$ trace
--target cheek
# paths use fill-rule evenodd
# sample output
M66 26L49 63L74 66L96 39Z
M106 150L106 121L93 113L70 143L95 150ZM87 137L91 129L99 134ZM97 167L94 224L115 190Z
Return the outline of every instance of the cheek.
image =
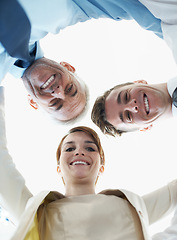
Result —
M101 164L101 158L99 154L97 154L93 156L93 160L95 161L95 167L99 168Z
M67 152L68 153L64 152L62 153L61 153L60 157L59 161L60 159L60 165L64 166L68 164L67 163L72 155L71 153Z
M60 172L61 176L69 175L66 173L68 172L67 167L67 165L62 162L64 161L60 162Z
M59 162L60 160L60 164L62 167L64 160L65 162L65 158L64 154L61 154L60 157Z
M33 98L34 96L34 89L30 81L25 79L23 82L26 89L27 89L28 93L30 93Z

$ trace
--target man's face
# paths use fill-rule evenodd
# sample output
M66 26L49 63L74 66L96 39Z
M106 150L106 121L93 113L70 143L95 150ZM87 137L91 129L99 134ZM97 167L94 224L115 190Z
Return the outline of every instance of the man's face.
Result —
M164 89L157 85L150 85L139 83L128 85L121 87L115 88L107 97L105 101L105 107L106 119L117 129L124 131L132 131L145 128L151 125L155 121L165 115L167 112L171 111L171 105L170 98Z
M48 112L55 118L62 121L66 121L74 118L80 114L85 106L86 102L86 95L84 87L78 81L71 73L75 71L73 67L66 63L65 67L58 63L45 58L41 58L34 62L32 66L27 70L22 78L24 82L25 86L32 97L42 107ZM69 69L70 71L66 70Z

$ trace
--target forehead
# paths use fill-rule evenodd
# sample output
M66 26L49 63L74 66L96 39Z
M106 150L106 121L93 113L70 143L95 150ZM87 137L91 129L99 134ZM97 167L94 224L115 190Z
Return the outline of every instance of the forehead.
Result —
M64 139L63 144L63 145L69 142L79 143L81 142L85 142L87 140L91 142L95 143L95 142L91 135L87 133L80 131L76 131L78 132L71 133Z

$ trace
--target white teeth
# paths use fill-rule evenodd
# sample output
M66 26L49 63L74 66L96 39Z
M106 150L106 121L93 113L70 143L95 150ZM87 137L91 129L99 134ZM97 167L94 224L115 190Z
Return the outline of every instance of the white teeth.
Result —
M87 165L89 164L83 161L76 161L71 164L73 165Z
M45 89L54 79L54 75L53 75L40 87L43 89Z
M149 105L148 101L147 96L144 96L144 100L145 108L146 112L149 113Z

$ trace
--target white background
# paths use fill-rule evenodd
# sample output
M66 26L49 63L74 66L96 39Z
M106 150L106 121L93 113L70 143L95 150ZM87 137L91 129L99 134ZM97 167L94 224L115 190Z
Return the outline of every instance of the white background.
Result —
M64 30L57 36L48 35L41 43L45 53L45 57L51 58L56 61L67 61L76 68L76 72L87 84L90 90L90 109L87 115L80 121L74 124L74 126L79 125L84 125L89 126L96 130L100 136L105 151L106 159L105 173L99 180L97 187L97 192L103 189L110 188L123 188L142 195L154 190L166 184L170 181L176 178L176 158L175 152L176 144L174 140L177 129L177 124L175 124L176 119L169 119L155 125L152 130L145 133L144 132L128 133L119 138L106 137L100 131L90 120L91 107L96 97L115 85L121 83L140 79L144 79L151 83L156 83L167 82L169 78L177 75L177 68L170 50L165 43L165 42L152 33L142 29L133 21L123 21L119 22L103 20L92 20L88 22L75 25ZM34 195L40 191L48 189L57 190L64 193L62 182L56 171L56 162L55 155L56 149L62 137L73 125L62 125L52 122L41 113L32 109L28 104L26 96L28 94L23 86L22 80L14 79L9 74L3 81L6 91L6 110L8 146L18 169L22 173L26 180L26 184ZM10 225L0 224L0 239L9 239L10 231ZM160 222L152 226L150 230L152 234L162 230L167 226L169 219L164 222Z

